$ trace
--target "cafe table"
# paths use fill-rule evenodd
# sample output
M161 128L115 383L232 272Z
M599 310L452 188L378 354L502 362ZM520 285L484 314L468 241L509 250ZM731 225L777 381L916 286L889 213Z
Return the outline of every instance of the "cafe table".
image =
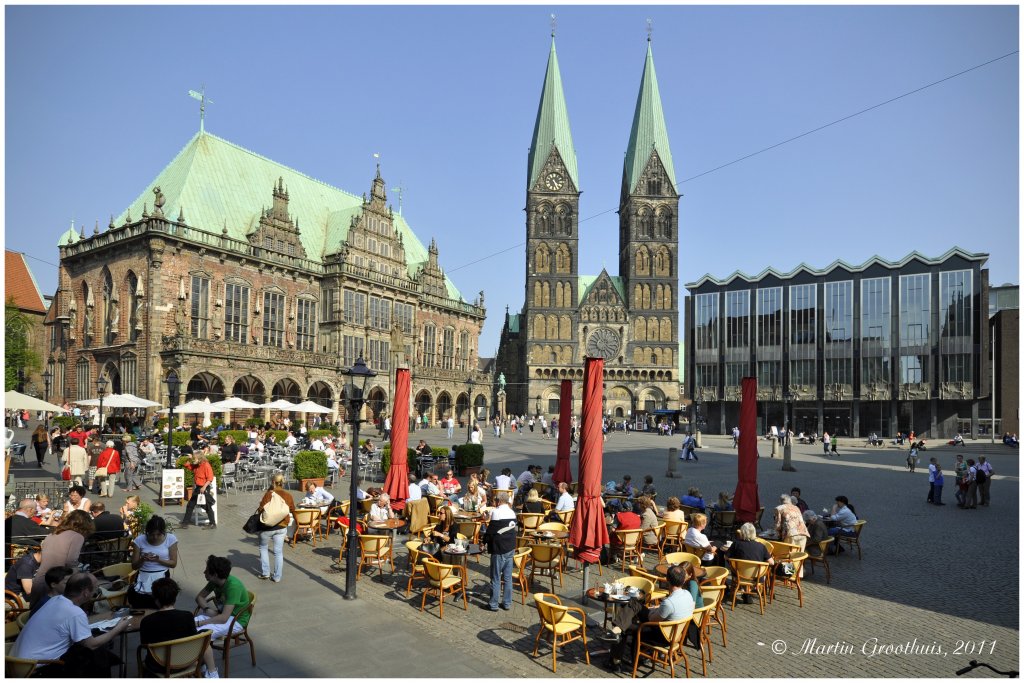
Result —
M118 634L120 663L118 669L118 677L127 679L128 645L127 637L129 633L137 633L140 629L140 625L143 618L157 610L151 609L128 610L128 608L123 608L115 612L107 610L89 616L90 625L111 619L120 614L126 613L125 618L130 618L130 624L125 630Z
M462 576L464 588L468 588L468 556L479 556L483 551L481 544L467 544L465 550L461 551L456 551L448 550L448 543L440 549L441 554L447 558L449 564L456 564L463 569Z
M395 546L395 537L397 529L405 525L405 521L398 518L390 518L386 520L370 521L367 522L367 527L378 530L386 530L390 531L392 549Z
M605 592L602 587L592 587L585 592L587 597L596 601L603 603L604 618L602 628L607 631L607 625L609 613L610 606L613 614L620 606L627 604L633 596L642 601L646 601L646 591L640 590L636 596L628 595L610 595Z

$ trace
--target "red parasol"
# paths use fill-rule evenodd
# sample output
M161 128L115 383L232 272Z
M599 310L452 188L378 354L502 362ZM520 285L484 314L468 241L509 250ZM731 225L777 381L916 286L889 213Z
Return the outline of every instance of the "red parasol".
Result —
M556 484L561 482L572 483L572 477L570 463L570 431L572 408L572 381L564 378L561 382L559 425L559 434L557 448L557 455L553 479Z
M581 420L578 475L580 479L579 494L570 529L570 542L575 548L576 558L586 562L599 562L601 548L609 542L601 496L602 484L603 439L602 434L602 381L604 361L598 358L587 358L585 362Z
M408 441L409 401L411 383L410 370L406 368L396 369L395 393L392 414L391 445L391 465L386 478L384 489L391 499L391 505L394 510L402 510L405 506L405 501L408 496L408 459L407 455Z
M760 506L757 485L757 431L756 427L757 395L757 382L755 377L746 377L741 379L742 397L740 411L740 431L738 449L738 482L733 501L733 505L736 512L736 520L754 523Z

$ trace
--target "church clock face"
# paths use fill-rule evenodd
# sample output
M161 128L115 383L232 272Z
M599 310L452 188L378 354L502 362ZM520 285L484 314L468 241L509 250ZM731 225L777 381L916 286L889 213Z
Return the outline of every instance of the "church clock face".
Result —
M608 328L599 328L591 333L587 341L586 350L588 356L598 358L611 358L616 356L620 343L619 336L612 330Z
M564 180L560 174L556 172L552 172L547 175L545 179L545 187L551 191L559 191L564 185Z

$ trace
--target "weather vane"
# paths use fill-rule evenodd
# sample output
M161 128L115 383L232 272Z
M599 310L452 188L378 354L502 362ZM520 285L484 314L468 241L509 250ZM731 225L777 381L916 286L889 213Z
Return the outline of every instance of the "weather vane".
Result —
M647 27L647 34L648 34L647 38L648 42L651 42L652 34L652 26L653 22L649 17L646 21Z
M205 103L213 104L214 102L205 97L205 84L203 84L201 91L197 92L190 89L188 94L193 98L201 102L200 111L200 133L204 132Z
M405 189L400 180L400 184L398 186L391 188L391 191L398 193L398 198L399 204L398 211L399 215L402 215L402 203L403 193Z
M555 37L556 30L557 26L557 22L555 14L550 14L551 26L551 37Z
M380 153L374 152L373 157L376 161L376 166L378 175L379 175L380 169Z

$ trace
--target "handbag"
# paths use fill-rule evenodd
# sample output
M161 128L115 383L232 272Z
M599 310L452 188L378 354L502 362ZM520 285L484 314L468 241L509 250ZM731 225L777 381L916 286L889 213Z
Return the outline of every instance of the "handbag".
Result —
M108 477L108 467L97 467L95 474L96 477Z
M244 532L252 534L258 533L261 529L260 516L260 512L254 512L247 520L242 527Z
M71 470L69 466L65 466L61 472L61 476L62 480L67 481L71 481Z

